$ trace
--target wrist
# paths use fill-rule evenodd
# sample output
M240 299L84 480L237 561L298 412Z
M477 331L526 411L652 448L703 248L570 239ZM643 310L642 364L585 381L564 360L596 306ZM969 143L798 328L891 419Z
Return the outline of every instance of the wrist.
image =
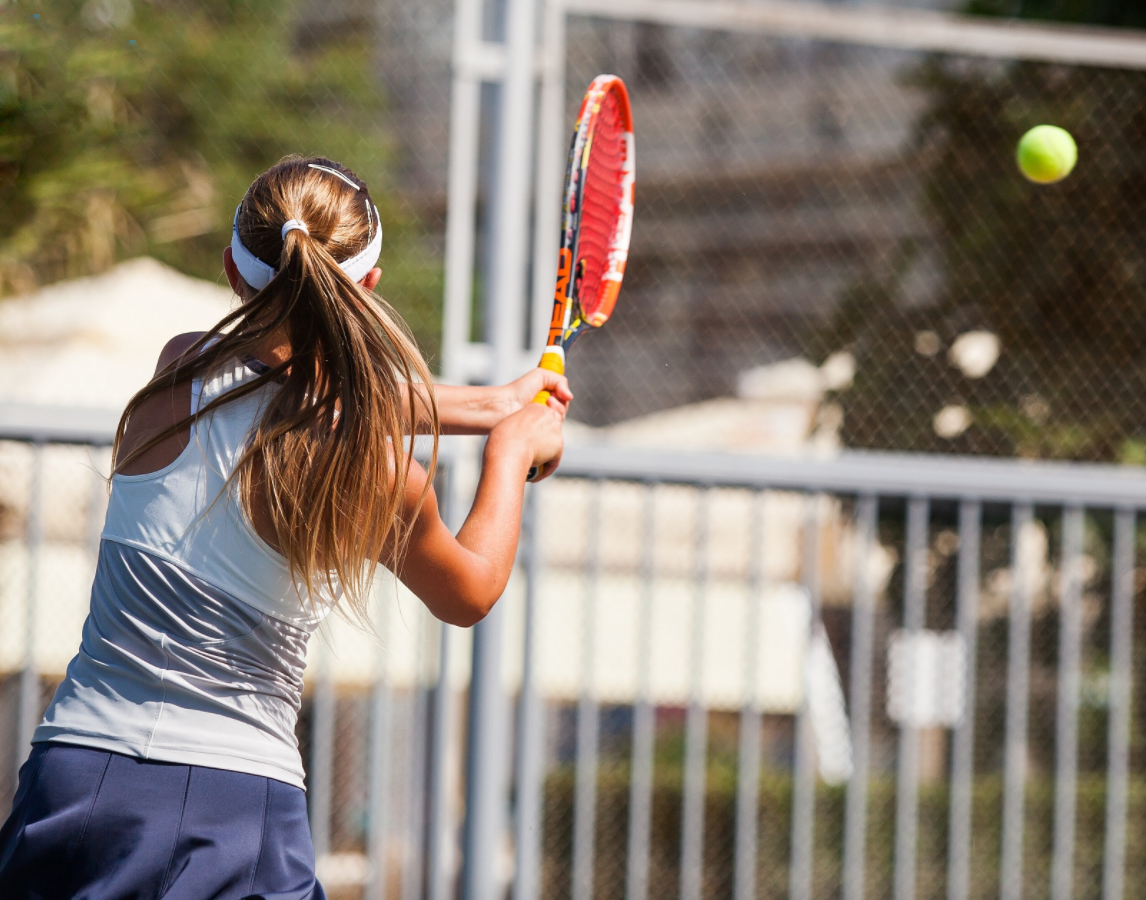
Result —
M525 441L508 437L494 430L486 441L483 451L483 469L488 469L493 466L504 467L515 471L519 469L523 472L528 472L533 463L533 450Z
M444 433L487 434L508 414L513 411L512 397L505 386L435 386L435 392L437 396L440 421Z
M492 403L501 417L508 416L520 409L523 404L511 383L495 387Z
M505 386L486 386L474 389L481 392L474 395L473 402L474 423L482 433L489 434L512 411L510 407L511 399Z

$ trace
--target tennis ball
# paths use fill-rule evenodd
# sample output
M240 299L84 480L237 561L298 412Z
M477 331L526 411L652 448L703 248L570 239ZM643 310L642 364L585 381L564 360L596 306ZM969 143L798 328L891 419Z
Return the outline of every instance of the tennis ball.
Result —
M1050 184L1061 180L1070 174L1077 161L1077 146L1071 135L1064 129L1050 125L1039 125L1029 130L1020 140L1016 154L1019 168L1030 181L1041 184Z

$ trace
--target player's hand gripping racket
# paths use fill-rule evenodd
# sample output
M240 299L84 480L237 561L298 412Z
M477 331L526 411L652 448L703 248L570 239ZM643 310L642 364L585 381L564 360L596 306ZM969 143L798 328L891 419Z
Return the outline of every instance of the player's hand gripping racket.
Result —
M587 330L602 326L612 313L621 285L627 260L633 216L634 180L634 147L631 110L627 91L620 77L600 74L593 80L582 101L573 133L564 189L562 227L553 310L546 347L539 366L561 374L565 373L567 352L578 337ZM550 393L542 390L533 401L545 405ZM529 479L534 480L539 473L536 467L530 470Z

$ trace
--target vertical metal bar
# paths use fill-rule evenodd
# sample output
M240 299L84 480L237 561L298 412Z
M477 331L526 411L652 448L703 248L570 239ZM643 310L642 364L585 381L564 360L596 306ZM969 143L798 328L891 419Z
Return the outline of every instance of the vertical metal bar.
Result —
M450 808L450 781L449 777L450 749L453 744L453 696L450 681L450 656L453 637L452 626L442 623L440 627L438 654L438 674L432 702L432 712L429 784L427 887L427 900L448 900L452 898L450 860L454 831Z
M795 726L795 764L793 793L791 853L789 880L789 900L811 900L813 855L815 796L814 739L808 707L807 681L805 676L803 695ZM820 574L819 495L808 495L805 502L803 580L810 597L812 630L820 615Z
M1082 508L1073 506L1064 509L1062 539L1058 706L1056 720L1056 763L1054 831L1051 884L1051 900L1070 900L1073 886L1078 743L1078 721L1082 626L1082 560L1084 529L1084 513Z
M700 900L703 887L704 815L707 743L707 711L704 698L704 654L706 614L706 592L708 580L709 524L711 489L702 487L698 505L694 593L691 619L690 694L686 716L685 757L681 843L680 900Z
M431 733L429 785L427 885L427 900L454 900L452 859L456 837L451 800L451 767L455 738L455 699L451 681L451 653L455 635L453 626L443 623L439 626L438 669L431 709ZM450 529L456 533L464 521L466 510L462 473L468 461L455 444L442 469L443 484L441 514Z
M494 247L490 268L492 383L503 383L515 376L522 357L530 182L534 73L534 0L506 0L506 67L503 85L495 185L492 198ZM500 681L504 614L500 602L474 630L468 740L462 900L494 900L499 893L495 859L505 831L507 733L505 699Z
M369 864L368 875L363 892L363 900L385 900L388 873L386 860L387 821L390 803L390 782L392 714L392 703L386 646L389 635L389 611L387 601L390 594L376 589L374 594L378 609L378 633L381 645L376 654L374 683L372 688L369 748L368 800L369 808L368 854Z
M647 900L648 890L655 716L651 693L651 641L656 552L655 505L655 487L648 485L644 487L641 542L641 590L637 641L638 684L633 713L632 750L625 899L630 900Z
M329 649L324 638L319 647L313 696L311 746L311 769L308 774L311 828L316 859L321 859L330 853L331 841L332 787L336 695L334 683L330 669Z
M600 574L601 532L601 483L595 480L590 488L586 535L588 553L582 623L582 656L581 689L578 705L572 879L572 900L591 900L593 889L599 738L599 713L593 684L596 634L596 608Z
M502 691L500 666L503 631L503 608L499 602L482 622L475 627L470 695L468 738L466 749L466 808L463 844L462 900L496 900L498 894L495 864L504 832L506 755L505 698Z
M739 728L738 768L735 850L733 900L755 900L757 887L757 856L762 718L757 699L750 701L741 708ZM758 628L752 634L759 634Z
M870 570L875 544L878 503L876 496L866 495L859 498L856 511L855 587L854 592L850 684L850 696L854 770L847 789L842 887L844 900L863 900L864 894L868 781L870 757L871 703L874 636L875 593Z
M492 239L494 243L490 264L490 343L493 356L492 372L493 384L503 384L519 373L524 347L524 314L527 303L527 255L529 248L529 228L533 141L535 28L534 23L536 0L506 0L506 62L498 136L495 181L492 197Z
M417 643L412 691L411 738L412 749L409 775L410 793L410 806L408 811L405 872L403 872L401 894L402 900L418 900L423 895L426 840L426 821L427 755L424 751L428 733L428 701L425 675L428 637L427 628L429 613L422 607L417 612Z
M543 706L537 692L535 638L542 565L540 531L540 514L543 485L527 486L524 521L523 563L525 580L525 612L522 678L519 702L519 731L516 780L515 835L516 861L512 900L537 900L540 894L541 850L541 817L543 762Z
M530 347L537 354L545 344L553 295L557 256L560 240L562 191L565 157L565 36L566 14L562 0L545 0L543 15L543 46L539 61L541 68L538 114L538 143L536 169L534 237L533 242L532 331Z
M26 525L27 574L25 599L23 660L19 685L16 767L17 773L29 751L33 734L42 713L38 664L36 653L37 611L41 547L43 536L43 444L36 443L32 447L32 458L28 513Z
M1105 833L1105 850L1103 884L1103 900L1124 900L1128 776L1130 745L1130 722L1133 680L1134 576L1135 569L1136 515L1132 509L1116 510L1113 549L1111 640L1111 662Z
M456 0L454 17L453 74L451 89L448 176L448 198L442 350L442 376L447 382L462 383L468 380L470 373L466 371L464 352L470 338L475 234L475 212L477 196L480 101L480 81L467 69L466 58L479 35L482 0Z
M758 686L760 668L759 641L765 570L763 491L752 493L749 534L749 568L746 627L745 632L745 691L739 726L738 770L733 900L755 900L757 885L757 853L761 751L761 716Z
M970 865L975 702L977 656L978 602L980 572L982 507L979 501L963 500L959 510L959 548L957 564L957 628L966 650L965 713L954 732L952 757L949 860L947 900L968 900L970 887Z
M1030 621L1032 581L1025 549L1030 539L1033 517L1032 504L1019 502L1012 509L1012 588L1010 600L1007 676L1007 708L1006 721L1002 849L1000 879L1000 900L1022 900L1024 807L1026 779L1029 693Z
M898 754L894 892L895 900L914 900L916 881L916 858L919 766L919 730L909 719L900 726ZM929 502L927 498L913 497L908 502L905 552L904 629L908 632L919 632L925 624L928 538L929 526ZM906 687L911 690L915 678L908 677ZM916 705L910 699L906 705L909 711Z

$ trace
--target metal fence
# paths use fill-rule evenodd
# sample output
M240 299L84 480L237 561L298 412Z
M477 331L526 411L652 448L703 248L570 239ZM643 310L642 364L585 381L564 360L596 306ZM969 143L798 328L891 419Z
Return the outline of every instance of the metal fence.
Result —
M1028 24L861 4L552 0L535 11L542 38L534 56L540 101L498 114L497 91L521 93L532 82L530 33L483 29L477 0L462 0L455 32L455 92L451 130L453 150L444 363L453 375L488 377L493 364L543 340L552 276L563 146L583 88L598 71L616 72L631 86L637 146L637 211L624 293L609 327L579 346L570 372L580 396L576 417L597 427L723 397L804 403L795 438L778 428L766 438L776 445L817 433L846 447L1109 461L1140 460L1142 287L1136 253L1143 227L1141 121L1146 45L1139 33ZM1077 135L1082 157L1072 177L1049 188L1025 182L1014 163L1015 145L1027 127L1055 121ZM517 302L528 280L533 300L529 339L523 341ZM532 15L532 3L507 6L510 24ZM521 162L536 153L536 173Z
M1134 823L1143 815L1140 699L1142 674L1138 511L1146 506L1146 478L1135 470L1097 466L858 454L813 461L571 447L559 478L532 492L520 570L504 600L500 683L514 703L501 711L499 751L478 766L467 746L465 631L438 630L408 597L380 587L376 636L334 622L314 643L300 728L320 871L334 897L475 896L473 862L464 861L463 797L477 780L491 783L508 818L489 844L493 897L510 888L516 898L779 897L1120 898L1146 875L1146 848ZM66 435L21 409L0 415L0 486L4 510L0 584L4 740L0 800L6 806L29 731L78 641L102 508L102 482L91 470L106 458L106 436L74 420ZM842 714L833 718L831 681L815 681L816 648L827 648Z
M0 224L0 294L20 294L62 278L103 271L119 260L150 254L186 272L221 282L219 259L236 201L256 173L290 151L340 156L371 183L387 221L381 290L406 316L436 365L455 381L490 373L491 358L515 373L532 359L552 279L561 165L576 100L594 73L612 69L631 84L637 125L639 193L632 260L616 320L578 350L576 417L595 426L735 394L760 400L794 393L803 411L774 441L805 439L810 431L849 447L1139 462L1146 459L1141 308L1143 43L1137 32L1016 23L871 4L560 0L539 3L446 0L308 3L68 0L49 12L9 4L2 12L4 103L12 139L1 152L6 216ZM1063 184L1041 189L1021 180L1011 158L1019 134L1041 120L1072 129L1083 152L1077 171ZM515 305L528 292L536 306L532 324ZM523 77L506 63L530 57ZM0 397L21 400L6 381Z
M541 261L552 258L564 130L581 88L596 71L615 70L632 84L638 148L638 214L624 297L607 329L581 343L571 366L579 417L601 428L596 437L627 448L676 446L810 454L842 447L1137 461L1137 326L1138 293L1135 264L1110 266L1142 215L1136 198L1137 138L1083 137L1089 124L1134 110L1146 46L1138 35L970 20L936 13L795 3L716 3L571 0L534 5L508 2L503 24L485 22L478 2L459 2L456 21L443 345L447 379L499 379L535 354L552 282ZM832 831L806 781L794 778L791 822L767 871L796 898L834 889L934 893L936 873L947 872L934 772L941 769L942 717L929 714L917 744L909 727L902 750L902 784L885 786L881 814L898 824L871 832L885 862L861 878L855 811L848 841L846 889L811 835ZM995 658L980 687L992 712L978 732L995 735L997 759L981 737L983 771L999 771L999 857L984 856L973 869L1009 897L1016 896L1022 828L1020 732L1042 727L1038 748L1053 746L1051 720L1013 699L1058 683L1046 666L1027 686L1027 666L1057 618L1030 632L1017 612L1013 627L991 631ZM696 791L701 718L685 713L679 736L680 819L662 805L653 820L681 836L652 868L671 874L652 888L686 898L713 888L699 873L710 847L731 854L736 841L701 824L712 797ZM909 682L917 657L942 665L972 666L972 646L954 625L959 530L949 516L934 552L948 561L948 623L936 629L917 583L888 591L901 632L887 645ZM592 892L646 892L640 834L621 841L615 828L633 806L610 805L596 843L636 848L603 866L639 872L622 885L587 875L593 805L573 774L575 812L552 820L553 847L572 847L568 887L579 900ZM1027 127L1045 119L1067 124L1099 156L1060 187L1038 190L1014 171L1013 144ZM492 898L502 792L485 781L466 795L473 814L463 854L475 867L464 879L469 900ZM983 553L1014 550L1018 561L1076 528L1073 514L1044 519L1020 504L992 527ZM476 630L473 699L494 706L503 626L499 612ZM995 608L1033 577L994 560ZM496 757L500 729L478 717L470 763ZM891 546L929 532L918 503L908 503ZM641 775L633 764L581 765L582 785L613 770ZM606 548L641 546L637 530L610 540ZM593 745L593 708L578 700L588 732L582 747ZM677 548L686 560L705 539L700 530ZM954 892L965 884L956 827ZM915 869L915 840L931 862ZM915 757L928 786L914 790ZM915 827L929 805L933 827ZM536 77L539 104L527 102ZM534 13L543 38L534 48Z

